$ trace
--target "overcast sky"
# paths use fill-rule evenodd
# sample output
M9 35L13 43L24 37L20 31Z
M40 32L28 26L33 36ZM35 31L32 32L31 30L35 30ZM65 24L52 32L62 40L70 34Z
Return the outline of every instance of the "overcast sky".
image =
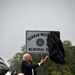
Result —
M12 57L13 55L21 50L21 47L24 43L25 45L26 34L26 30L42 30L51 31L49 30L56 31L60 31L61 38L62 42L63 40L67 40L71 41L74 46L75 46L75 32L74 34L75 30L75 0L0 0L0 56L6 61Z

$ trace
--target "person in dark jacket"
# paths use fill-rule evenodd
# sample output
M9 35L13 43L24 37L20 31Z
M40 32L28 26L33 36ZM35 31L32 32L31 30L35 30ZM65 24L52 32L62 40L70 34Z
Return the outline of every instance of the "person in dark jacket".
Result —
M48 58L48 56L45 57L45 59L41 59L41 61L40 62L36 64L32 63L32 56L28 53L27 53L23 55L23 60L21 66L21 73L24 73L26 75L37 75L35 68L39 67L44 64L44 63Z

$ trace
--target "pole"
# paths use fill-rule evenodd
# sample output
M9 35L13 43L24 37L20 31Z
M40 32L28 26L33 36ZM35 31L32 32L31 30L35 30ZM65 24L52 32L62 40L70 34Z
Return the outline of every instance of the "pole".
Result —
M41 75L45 74L44 73L44 68L45 67L41 66ZM41 59L43 59L43 54L41 52Z

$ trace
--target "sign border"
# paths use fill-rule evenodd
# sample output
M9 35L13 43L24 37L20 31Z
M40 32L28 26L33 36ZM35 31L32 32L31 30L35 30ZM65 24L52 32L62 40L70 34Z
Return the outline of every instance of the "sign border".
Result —
M35 52L32 52L27 51L27 32L49 32L51 31L47 31L37 30L26 30L26 52L31 53L35 53ZM36 53L42 53L44 54L49 53L47 51L45 52L36 52Z

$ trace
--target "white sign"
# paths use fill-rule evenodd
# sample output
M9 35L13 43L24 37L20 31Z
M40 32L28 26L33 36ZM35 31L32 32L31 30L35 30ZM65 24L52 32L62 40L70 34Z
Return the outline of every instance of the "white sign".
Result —
M47 40L47 36L50 31L26 31L26 46L27 52L34 53L48 53Z

